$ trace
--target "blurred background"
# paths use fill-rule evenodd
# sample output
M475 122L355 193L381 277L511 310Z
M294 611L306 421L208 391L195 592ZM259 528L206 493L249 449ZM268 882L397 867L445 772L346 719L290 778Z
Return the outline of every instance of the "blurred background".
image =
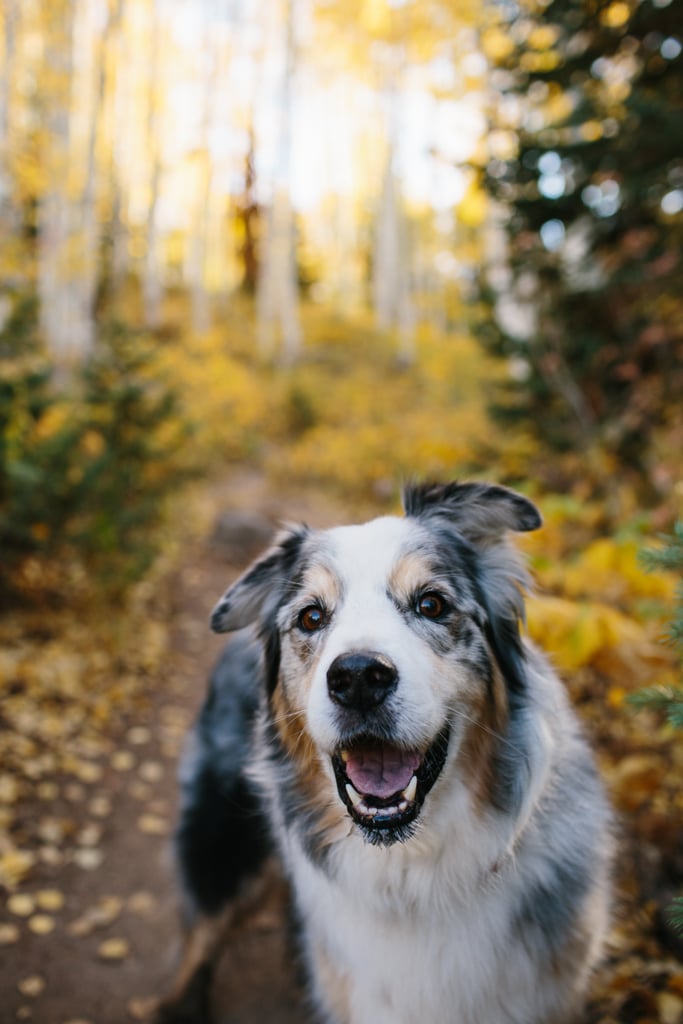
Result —
M126 904L128 847L113 848L125 815L151 864L172 828L175 756L217 647L206 641L205 612L233 572L283 517L324 523L397 509L400 482L411 477L484 477L518 487L540 503L546 527L524 542L540 591L529 603L529 630L566 674L625 822L622 914L591 1021L683 1022L683 945L669 912L683 884L681 711L683 432L683 0L0 0L0 688L0 942L19 957L0 966L0 989L17 1018L64 1023L88 1005L48 1002L68 975L51 941L115 941L108 951L71 949L93 998L119 986L97 971L150 969L136 912L160 898L152 878L147 903ZM99 1022L144 1012L114 1004L87 1013ZM93 881L119 855L122 867L112 893Z

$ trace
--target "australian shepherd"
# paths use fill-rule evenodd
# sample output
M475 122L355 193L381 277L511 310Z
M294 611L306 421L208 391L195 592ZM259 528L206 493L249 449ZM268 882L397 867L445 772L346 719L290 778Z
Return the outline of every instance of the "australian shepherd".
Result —
M547 660L520 631L526 573L506 534L539 528L542 518L530 500L504 487L474 483L409 486L404 493L405 515L316 532L303 526L289 529L226 591L213 612L213 630L236 633L221 659L182 764L183 803L177 841L180 869L194 922L179 988L161 1018L170 1021L207 981L218 928L257 888L260 869L275 848L290 881L314 1019L329 1024L564 1024L577 1019L604 938L608 916L610 860L610 811L588 747L559 680Z

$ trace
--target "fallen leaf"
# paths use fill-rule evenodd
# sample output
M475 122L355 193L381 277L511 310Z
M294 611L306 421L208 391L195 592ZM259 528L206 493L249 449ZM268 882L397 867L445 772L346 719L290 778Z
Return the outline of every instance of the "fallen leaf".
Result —
M40 890L36 894L36 903L42 910L51 911L55 911L60 910L64 906L65 900L64 894L60 891L55 889Z
M89 823L81 829L76 837L76 841L79 846L86 847L93 847L98 845L102 837L102 828L99 824Z
M28 875L36 860L35 855L30 851L15 849L11 849L0 856L0 884L4 884L8 889L14 889Z
M112 812L113 807L111 799L105 795L97 795L91 800L89 805L90 811L94 816L101 818L108 817Z
M34 934L41 935L46 935L51 933L55 927L55 922L54 918L46 914L37 914L28 919L28 927Z
M148 1021L152 1019L159 1007L159 1000L153 997L138 997L130 1000L127 1005L127 1011L132 1018L137 1021Z
M148 782L154 782L158 781L163 777L164 771L162 764L160 762L152 761L146 761L141 764L139 771L141 778Z
M119 917L123 907L123 902L121 898L117 896L103 896L95 906L88 911L91 918L97 926L104 926L110 924Z
M144 917L153 913L157 905L157 899L152 893L142 890L131 895L127 902L128 909L133 913Z
M129 943L124 938L110 938L101 943L98 949L98 956L102 959L109 961L116 961L124 959L129 955L130 951Z
M93 906L88 909L76 919L67 926L67 932L71 935L78 937L83 937L92 933L95 929L108 926L119 917L124 903L118 896L104 896Z
M135 745L142 745L148 743L151 738L151 731L146 727L142 726L138 726L130 729L127 734L127 738L129 742Z
M0 803L4 803L11 804L16 802L20 798L21 788L18 780L15 776L4 774L0 778Z
M103 775L103 770L101 766L92 762L81 761L76 769L76 773L79 779L83 782L91 784L100 781Z
M18 893L10 896L7 901L7 909L12 913L18 916L24 917L28 917L35 911L35 900L32 895L25 893Z
M37 796L42 800L48 802L52 802L58 799L60 790L59 787L56 783L49 781L44 781L39 784L36 789Z
M91 934L95 926L85 915L76 919L67 926L66 931L71 936L79 938L85 937Z
M17 925L10 923L1 922L0 925L0 945L9 945L17 942L20 936L20 931Z
M100 867L104 860L104 854L100 849L96 848L85 847L75 851L72 858L74 863L81 868L85 870L95 870Z
M137 820L138 827L143 833L153 835L167 835L170 826L166 820L158 816L150 814L144 814Z
M79 783L68 783L64 789L64 796L69 802L76 803L80 802L85 799L87 793L83 785Z
M126 772L132 770L136 764L136 758L130 751L124 750L120 750L113 755L110 762L113 769L118 772Z
M41 975L33 974L20 979L17 984L17 988L22 995L30 998L34 998L38 996L44 991L46 983L44 978Z

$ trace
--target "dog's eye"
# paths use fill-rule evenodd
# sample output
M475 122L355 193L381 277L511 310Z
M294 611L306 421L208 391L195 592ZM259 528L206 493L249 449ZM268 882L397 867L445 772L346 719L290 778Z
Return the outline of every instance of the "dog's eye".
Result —
M298 624L301 629L306 632L314 632L320 629L325 625L326 617L322 608L317 605L311 605L302 610L298 617Z
M415 608L418 615L430 619L437 619L444 614L446 607L446 603L443 597L435 591L430 591L422 594L417 600Z

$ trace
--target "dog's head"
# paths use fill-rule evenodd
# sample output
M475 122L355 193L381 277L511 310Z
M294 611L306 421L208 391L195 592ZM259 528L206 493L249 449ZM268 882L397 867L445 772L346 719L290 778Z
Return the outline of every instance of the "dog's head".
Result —
M230 587L213 612L212 627L222 633L257 623L265 646L266 676L275 727L294 760L307 748L329 796L336 792L367 840L385 843L407 838L446 762L464 753L472 726L477 729L478 742L497 733L524 687L524 665L519 630L525 572L505 540L506 531L533 531L542 520L529 500L499 485L457 484L409 486L404 493L405 518L383 517L364 524L316 532L303 527L290 529Z

